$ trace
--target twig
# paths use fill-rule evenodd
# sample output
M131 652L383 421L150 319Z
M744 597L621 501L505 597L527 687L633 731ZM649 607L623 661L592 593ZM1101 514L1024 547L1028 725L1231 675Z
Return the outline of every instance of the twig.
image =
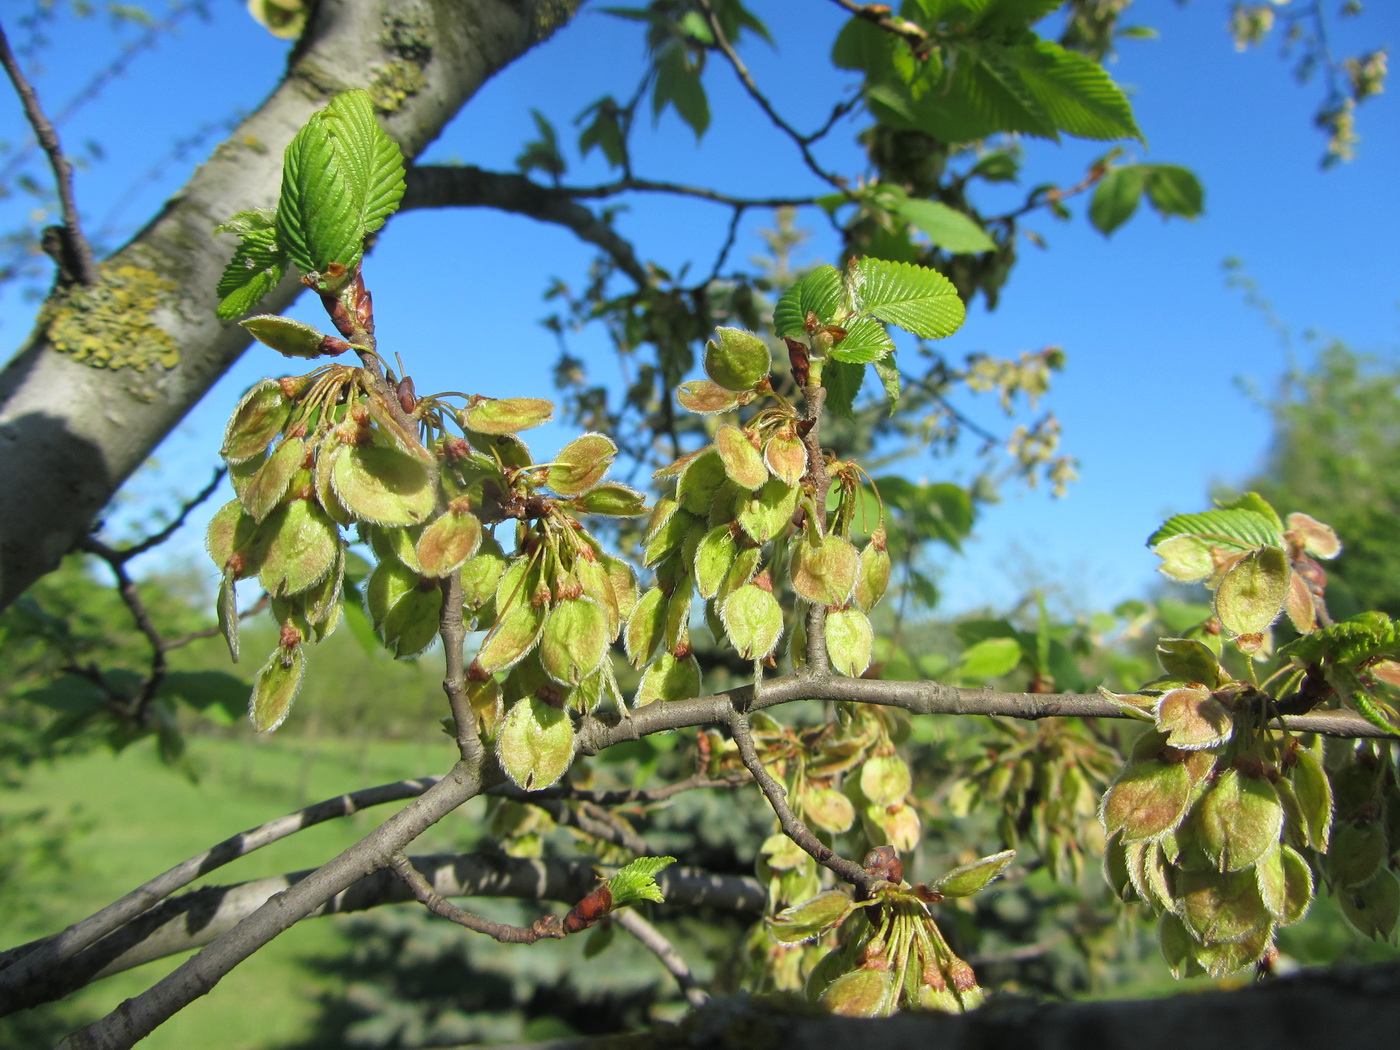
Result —
M448 901L436 892L426 879L400 850L389 856L389 865L415 896L429 911L475 932L483 933L502 943L533 943L547 935L534 929L489 920L467 912Z
M114 556L125 562L148 551L165 542L179 529L183 526L191 513L210 498L217 489L227 472L227 467L220 466L214 470L212 478L202 490L183 504L174 519L158 532L128 547L114 549L103 545L100 551L92 547L87 548L107 560Z
M823 169L810 150L811 136L804 136L785 121L758 87L756 82L726 36L708 0L700 0L699 5L705 16L717 47L728 61L750 96L774 125L790 137L798 148L808 168L818 177L843 193L848 192L845 180Z
M116 901L52 937L0 953L0 1000L7 1000L40 971L56 967L195 880L239 858L314 825L353 814L370 807L419 796L442 778L431 776L373 787L327 799L233 836L172 867Z
M796 816L788 802L785 790L764 766L754 744L747 714L734 710L728 721L732 735L744 764L759 785L778 819L783 832L814 859L864 894L876 880L864 867L837 854L819 840L813 832Z
M470 764L479 763L484 754L477 724L477 717L468 697L465 662L463 651L465 632L461 577L454 571L442 583L443 605L440 616L440 635L443 641L445 672L442 687L447 696L455 725L455 737L462 760Z
M918 58L926 58L934 43L925 29L912 22L892 15L888 6L879 4L862 4L849 0L833 0L836 4L854 15L904 40Z
M63 152L56 132L42 110L35 91L19 67L2 27L0 27L0 59L22 103L28 121L54 172L63 219L63 250L57 260L62 270L72 270L65 275L85 285L97 284L99 274L91 246L83 235L72 187L72 170Z
M688 1003L694 1008L699 1008L709 1001L709 996L700 986L684 959L667 938L652 924L633 909L624 907L611 916L612 920L652 952L676 980Z
M652 852L644 839L617 816L595 805L584 802L577 810L563 801L531 798L527 793L522 800L543 810L557 823L563 826L572 827L590 836L621 847L641 856Z

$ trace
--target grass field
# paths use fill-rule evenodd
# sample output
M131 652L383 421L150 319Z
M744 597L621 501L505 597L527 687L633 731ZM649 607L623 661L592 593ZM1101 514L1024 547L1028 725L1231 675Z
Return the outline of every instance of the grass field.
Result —
M147 741L117 755L100 752L31 770L20 789L0 791L0 816L10 816L14 832L0 842L0 873L11 872L9 884L0 885L0 946L7 947L61 929L214 842L315 801L359 788L420 775L445 772L454 757L448 738L426 743L285 738L245 738L192 738L189 744L201 781L194 785L160 764ZM335 918L309 920L286 933L233 972L212 991L140 1044L144 1050L266 1050L304 1039L317 1012L314 996L332 990L303 960L339 953L345 946ZM102 1015L173 968L184 957L159 961L90 986L65 1002L0 1021L0 1047L28 1050L47 1043L43 1036ZM312 867L347 847L403 805L396 803L310 828L212 873L204 882L227 883ZM474 839L472 827L460 816L431 831L414 851L454 848ZM15 815L40 811L44 816L14 824Z

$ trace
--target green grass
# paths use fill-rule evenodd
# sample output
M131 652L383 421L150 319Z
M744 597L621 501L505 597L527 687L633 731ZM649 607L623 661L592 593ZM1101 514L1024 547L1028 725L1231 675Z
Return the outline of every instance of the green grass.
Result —
M11 882L0 886L0 945L7 947L61 929L184 859L226 837L326 797L393 780L446 771L454 756L449 741L414 743L244 736L236 739L192 738L189 745L201 782L192 784L158 762L149 744L135 745L117 756L102 751L32 769L19 789L0 792L0 817L43 811L0 843L0 872L11 871ZM303 961L343 952L347 946L335 918L310 920L290 930L231 973L210 994L186 1009L140 1044L144 1050L263 1050L304 1038L319 1010L313 999L328 986ZM228 883L316 866L355 842L404 803L399 802L307 829L214 872L203 883ZM92 985L65 1001L0 1023L0 1048L36 1046L35 1035L94 1019L149 986L181 961L183 957L158 961ZM475 838L473 827L459 816L434 829L413 848L419 852L459 847ZM62 843L58 863L43 862L45 841Z

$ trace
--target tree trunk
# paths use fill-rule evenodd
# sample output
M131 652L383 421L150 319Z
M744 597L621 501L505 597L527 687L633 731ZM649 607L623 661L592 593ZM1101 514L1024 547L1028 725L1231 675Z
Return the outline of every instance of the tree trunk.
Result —
M243 209L272 207L278 195L283 147L313 111L342 90L365 86L381 106L383 123L410 159L419 154L485 81L571 19L583 0L320 0L314 20L290 59L288 71L276 89L129 244L103 265L99 283L53 290L34 332L0 374L0 536L0 608L4 608L72 548L121 484L237 358L250 341L242 328L215 318L215 286L235 246L232 237L210 238L213 227ZM283 310L301 288L290 278L261 304L267 311Z

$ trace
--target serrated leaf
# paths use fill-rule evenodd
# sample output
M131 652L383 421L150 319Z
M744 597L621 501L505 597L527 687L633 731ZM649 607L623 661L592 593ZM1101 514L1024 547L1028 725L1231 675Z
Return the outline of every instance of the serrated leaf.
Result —
M884 325L872 317L862 317L848 324L846 336L830 350L830 356L834 361L858 364L864 364L884 359L894 352L895 346Z
M224 270L216 287L216 293L220 301L216 309L216 316L221 320L231 320L246 314L282 281L290 260L278 242L274 231L247 231Z
M642 900L663 903L664 897L654 877L667 867L675 863L676 857L644 857L633 860L608 880L607 885L611 893L613 908L622 907Z
M1143 138L1135 122L1131 106L1123 93L1099 64L1086 56L1066 49L1047 40L1037 40L1032 46L1015 48L1015 57L1023 83L1057 128L1077 137L1092 139Z
M707 97L697 69L691 68L684 45L677 40L668 44L655 58L656 76L653 87L653 116L658 117L670 104L695 133L697 140L701 138L709 126L710 114Z
M1245 551L1264 546L1284 547L1284 537L1266 516L1255 511L1239 509L1217 509L1200 513L1173 515L1148 540L1148 546L1154 548L1167 539L1182 535L1188 535L1208 543L1228 550Z
M853 407L865 377L866 365L837 360L832 360L827 362L822 375L822 384L827 390L826 407L838 416L849 419L854 417Z
M899 370L894 355L890 355L884 358L870 363L872 367L883 386L889 401L889 415L893 416L898 406L901 391Z
M896 325L922 338L943 338L955 332L962 324L965 316L964 306L951 282L932 269L911 264L864 258L857 265L856 270L859 281L859 308L882 320Z
M784 292L774 310L774 328L778 336L800 337L805 334L804 327L808 312L813 313L822 324L832 323L843 306L843 284L840 272L834 266L824 265L814 270Z

